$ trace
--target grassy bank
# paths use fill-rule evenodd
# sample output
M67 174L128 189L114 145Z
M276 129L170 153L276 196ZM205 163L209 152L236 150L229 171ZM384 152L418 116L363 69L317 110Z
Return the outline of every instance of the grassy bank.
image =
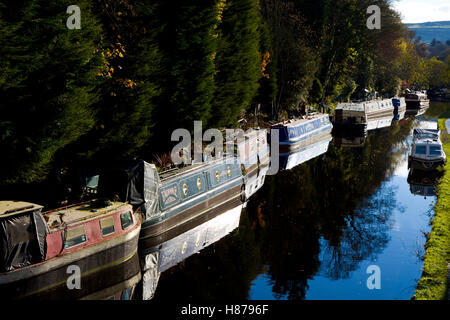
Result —
M418 283L415 296L416 300L441 300L449 298L447 294L448 288L448 273L447 266L450 261L450 161L446 161L445 172L440 182L435 210L435 215L432 221L432 229L425 247L425 258L422 276ZM445 127L445 118L439 118L439 127L442 133L441 137L445 151L448 157L450 156L450 137Z

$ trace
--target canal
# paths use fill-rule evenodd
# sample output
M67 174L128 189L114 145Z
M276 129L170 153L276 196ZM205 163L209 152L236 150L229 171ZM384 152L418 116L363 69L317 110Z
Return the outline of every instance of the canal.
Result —
M183 252L187 258L174 264L151 281L155 301L174 299L186 300L221 299L322 299L410 299L414 294L416 284L421 275L426 235L431 229L430 222L436 197L434 187L438 174L419 174L408 170L408 157L414 128L437 125L432 118L434 109L448 108L448 104L434 103L424 115L395 122L385 128L369 131L367 136L354 139L332 138L325 152L306 162L272 176L267 176L262 188L250 198L246 208L242 210L239 222L215 241L211 241L203 250L191 254ZM370 289L374 275L379 281L377 287Z

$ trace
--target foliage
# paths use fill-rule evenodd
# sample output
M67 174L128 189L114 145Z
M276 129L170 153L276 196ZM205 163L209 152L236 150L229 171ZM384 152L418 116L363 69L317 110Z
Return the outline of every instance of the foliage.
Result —
M0 64L0 129L0 147L3 151L1 159L0 184L8 184L23 181L28 182L41 180L45 177L50 165L58 151L86 134L95 124L95 113L91 106L100 99L96 89L101 82L96 75L101 69L102 64L97 47L100 41L101 31L97 18L93 15L90 1L79 1L77 4L83 12L82 29L69 30L66 26L66 9L72 2L64 0L53 0L44 2L36 0L16 1L7 1L0 3L0 54L2 58Z

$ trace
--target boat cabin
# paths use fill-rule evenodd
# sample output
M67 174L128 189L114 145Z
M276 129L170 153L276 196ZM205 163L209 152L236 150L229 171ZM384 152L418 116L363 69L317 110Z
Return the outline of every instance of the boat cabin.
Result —
M39 205L31 203L19 201L0 201L0 273L7 272L33 264L44 261L46 256L46 236L48 232L47 226L41 213L43 207Z
M137 219L133 213L132 205L120 202L111 202L107 200L100 199L89 202L62 208L43 213L44 218L49 228L49 233L47 236L47 253L46 260L58 255L69 253L94 245L118 236L122 235L138 223Z
M442 148L442 144L440 140L440 131L436 129L415 129L413 136L413 142L411 152L409 159L409 166L413 168L428 170L434 169L438 166L444 164L446 160L446 155Z
M292 119L272 126L270 130L278 130L279 136L280 145L288 145L300 143L303 140L310 138L314 135L318 134L324 131L331 131L332 127L328 114L321 114L317 113L309 116L304 119Z

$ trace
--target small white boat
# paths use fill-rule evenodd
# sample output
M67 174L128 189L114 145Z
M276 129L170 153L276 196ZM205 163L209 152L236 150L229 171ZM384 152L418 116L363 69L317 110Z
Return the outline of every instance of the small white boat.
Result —
M436 129L414 129L413 141L410 155L408 161L408 167L414 169L424 170L426 171L435 169L440 166L445 164L446 160L446 155L442 147L442 143L440 139L440 131Z

